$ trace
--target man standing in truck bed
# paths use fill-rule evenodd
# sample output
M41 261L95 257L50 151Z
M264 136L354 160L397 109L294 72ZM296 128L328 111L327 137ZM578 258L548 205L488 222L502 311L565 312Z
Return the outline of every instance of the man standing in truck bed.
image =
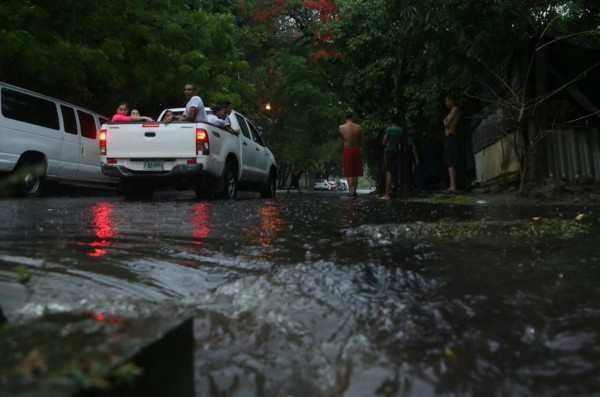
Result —
M344 148L343 151L343 164L344 174L347 178L350 197L357 198L357 187L358 177L363 175L362 153L361 149L363 138L363 131L361 125L354 122L354 117L352 112L348 112L346 115L346 123L339 126L339 132L343 139Z
M179 121L184 121L203 122L207 120L207 117L202 99L196 94L196 86L193 84L186 84L184 88L184 94L188 101L185 112L179 117Z

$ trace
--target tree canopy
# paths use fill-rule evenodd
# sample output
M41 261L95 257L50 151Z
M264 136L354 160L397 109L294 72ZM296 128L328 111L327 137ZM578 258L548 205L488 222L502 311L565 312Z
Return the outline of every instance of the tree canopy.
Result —
M542 35L569 40L583 46L598 46L600 5L596 0L232 0L132 0L126 4L112 0L83 2L72 0L6 0L0 3L0 79L109 114L123 99L148 114L157 114L163 107L183 105L182 86L194 81L206 103L227 99L258 122L282 166L295 164L306 170L333 172L340 161L341 143L336 132L346 110L353 110L359 115L374 148L389 115L401 108L425 140L439 138L444 96L450 93L463 100L464 107L475 106L467 99L497 78L491 71L517 50L525 48Z
M248 65L234 41L235 19L230 13L208 13L183 0L160 1L156 0L132 0L126 4L115 0L82 2L78 1L51 1L7 0L0 5L0 18L4 21L0 30L0 50L3 54L0 69L2 80L29 88L109 114L113 112L118 102L125 100L141 108L148 114L157 114L162 107L183 104L182 86L188 82L196 82L207 101L230 99L237 105L252 99L253 87L246 79Z

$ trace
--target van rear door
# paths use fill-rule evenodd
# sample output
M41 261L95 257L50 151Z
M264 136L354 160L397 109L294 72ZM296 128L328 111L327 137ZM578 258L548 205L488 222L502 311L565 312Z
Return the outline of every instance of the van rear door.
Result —
M76 180L79 166L80 148L80 138L74 109L72 107L64 105L60 105L60 111L63 123L61 133L62 144L61 151L60 165L57 170L57 175L61 178Z
M77 115L80 130L81 142L79 150L79 162L78 180L88 182L108 182L115 179L106 176L101 173L98 137L98 133L100 125L96 115L78 108Z

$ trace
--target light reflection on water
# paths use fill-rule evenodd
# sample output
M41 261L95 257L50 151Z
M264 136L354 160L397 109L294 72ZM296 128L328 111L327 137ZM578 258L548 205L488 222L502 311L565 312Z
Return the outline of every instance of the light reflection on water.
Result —
M90 211L93 217L92 222L92 228L97 240L90 242L79 242L80 245L86 245L93 248L93 251L87 253L88 256L93 257L100 257L108 254L106 248L112 244L108 240L116 234L115 225L112 215L115 207L114 203L99 203L91 207Z
M23 298L30 312L53 301L60 310L89 309L108 315L124 312L128 302L176 302L196 312L196 383L198 395L249 396L371 396L542 395L547 396L592 395L600 389L596 374L599 369L600 287L597 233L575 239L532 239L492 236L463 240L424 239L420 241L347 238L339 231L366 224L425 222L438 220L523 219L539 215L570 218L582 208L499 208L390 203L364 200L343 200L305 195L267 200L127 202L118 199L78 201L79 211L69 207L69 201L44 201L51 211L31 199L12 203L10 209L0 213L4 228L0 229L0 285L16 284L10 269L20 263L32 269L32 294ZM18 303L2 306L18 310ZM593 208L584 211L594 217Z

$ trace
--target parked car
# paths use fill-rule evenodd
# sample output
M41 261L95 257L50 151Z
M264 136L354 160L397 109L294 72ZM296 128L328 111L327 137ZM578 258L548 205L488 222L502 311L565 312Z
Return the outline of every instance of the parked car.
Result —
M330 190L337 191L337 185L335 181L331 180L328 181L328 182L330 186Z
M338 190L343 191L347 191L348 189L348 184L347 179L340 179L338 183Z
M313 189L316 190L330 190L330 185L328 181L324 179L319 179L317 180L316 180L313 186Z

